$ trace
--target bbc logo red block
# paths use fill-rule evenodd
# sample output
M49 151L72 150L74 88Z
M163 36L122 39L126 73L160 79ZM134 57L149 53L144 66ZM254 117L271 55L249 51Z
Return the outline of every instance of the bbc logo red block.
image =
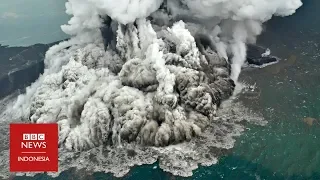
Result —
M58 172L58 124L10 124L10 172Z

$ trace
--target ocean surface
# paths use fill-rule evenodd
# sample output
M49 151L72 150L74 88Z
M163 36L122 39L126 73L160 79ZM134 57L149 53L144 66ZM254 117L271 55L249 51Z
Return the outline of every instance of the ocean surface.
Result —
M66 0L0 0L0 44L4 45L15 46L27 46L32 45L38 43L50 43L59 40L67 38L68 36L62 32L60 26L67 23L70 18L65 12L65 5Z
M201 167L194 171L194 175L188 178L176 177L161 170L157 164L136 166L124 177L119 179L135 180L146 179L154 180L177 179L220 179L235 180L240 179L251 180L280 180L284 179L303 180L307 179L314 180L320 180L320 23L320 18L318 10L320 6L320 1L314 0L304 0L304 5L295 15L285 18L277 17L265 24L265 32L259 37L258 44L271 48L272 53L282 59L279 63L260 69L248 69L242 72L240 81L256 85L257 89L250 95L240 97L245 105L255 111L262 113L265 118L269 122L267 126L260 126L248 125L245 133L237 139L235 147L219 160L218 164L208 167ZM59 177L53 178L43 174L32 177L17 177L13 179L57 179L61 180L68 179L80 180L107 179L116 179L109 174L101 173L88 174L84 171L71 170L61 173ZM4 34L2 28L0 34Z

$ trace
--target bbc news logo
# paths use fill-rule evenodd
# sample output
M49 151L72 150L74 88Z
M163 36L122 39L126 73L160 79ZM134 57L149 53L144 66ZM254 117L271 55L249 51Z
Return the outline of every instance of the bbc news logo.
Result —
M10 124L10 172L47 172L49 171L54 172L58 172L58 128L57 124Z
M45 134L23 134L23 140L45 140Z

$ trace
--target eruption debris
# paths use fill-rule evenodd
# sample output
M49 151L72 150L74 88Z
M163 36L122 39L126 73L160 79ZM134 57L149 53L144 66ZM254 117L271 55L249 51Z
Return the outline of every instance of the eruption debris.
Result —
M59 126L59 140L60 152L67 154L60 159L63 159L70 155L67 151L99 152L101 157L96 163L108 171L121 175L128 171L129 167L142 162L151 163L160 157L160 167L176 175L189 176L197 164L210 165L216 162L220 149L231 149L235 141L232 137L240 135L243 130L242 120L253 121L239 106L218 108L232 95L242 67L246 59L246 44L254 43L257 37L262 31L262 23L270 19L273 15L284 16L293 14L302 4L300 0L170 0L134 0L130 1L120 0L70 0L66 3L67 13L73 16L67 24L61 27L64 32L73 36L70 40L62 42L50 48L46 54L45 62L46 68L43 75L27 89L26 94L19 96L13 109L23 119L35 123L47 123L56 122ZM127 153L131 155L119 156L133 164L110 161L108 153ZM121 164L121 169L104 168L105 163L112 165L116 163ZM180 149L173 144L180 144L186 151ZM257 124L262 123L262 119L256 118ZM152 158L142 159L153 154ZM66 167L71 165L60 163ZM174 163L178 158L182 160Z

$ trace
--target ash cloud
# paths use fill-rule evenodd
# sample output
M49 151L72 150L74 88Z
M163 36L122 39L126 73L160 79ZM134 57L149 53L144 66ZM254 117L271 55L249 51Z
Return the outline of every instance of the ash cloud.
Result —
M33 123L59 123L59 145L61 149L69 151L89 151L98 147L119 148L133 145L138 149L142 147L155 147L145 152L154 153L155 148L164 157L170 156L172 161L177 154L172 155L166 147L170 145L190 142L193 146L188 148L194 153L206 153L210 150L204 146L206 141L200 140L204 145L197 151L197 138L203 137L217 148L230 149L235 141L231 137L239 135L243 128L239 121L221 118L221 114L217 113L225 100L232 96L237 80L246 57L246 43L254 43L256 38L262 31L262 23L270 19L273 15L284 16L293 14L302 4L300 0L213 0L209 1L199 0L152 0L115 1L107 0L69 0L66 4L66 12L73 16L67 24L62 26L62 31L74 36L69 40L54 46L47 51L45 62L46 68L44 74L32 85L27 89L26 94L19 96L12 110L24 120L28 120ZM209 153L207 161L191 157L193 165L173 174L187 176L199 163L210 165L216 161L217 153ZM180 167L162 164L163 169L172 172ZM109 171L117 173L115 169Z
M71 150L86 150L105 143L116 146L121 145L123 141L130 142L134 141L139 142L143 145L162 146L179 143L188 140L197 135L210 123L216 115L216 110L223 100L231 96L235 85L230 78L230 66L213 51L209 49L204 49L201 40L197 44L194 38L185 27L182 21L177 22L170 28L164 29L157 33L153 29L150 22L144 19L140 19L134 24L123 25L119 24L116 32L117 36L116 49L104 51L103 43L86 45L82 48L76 50L69 60L58 72L46 75L32 97L28 115L31 122L35 123L58 122L60 129L59 144ZM201 54L197 45L203 50Z

